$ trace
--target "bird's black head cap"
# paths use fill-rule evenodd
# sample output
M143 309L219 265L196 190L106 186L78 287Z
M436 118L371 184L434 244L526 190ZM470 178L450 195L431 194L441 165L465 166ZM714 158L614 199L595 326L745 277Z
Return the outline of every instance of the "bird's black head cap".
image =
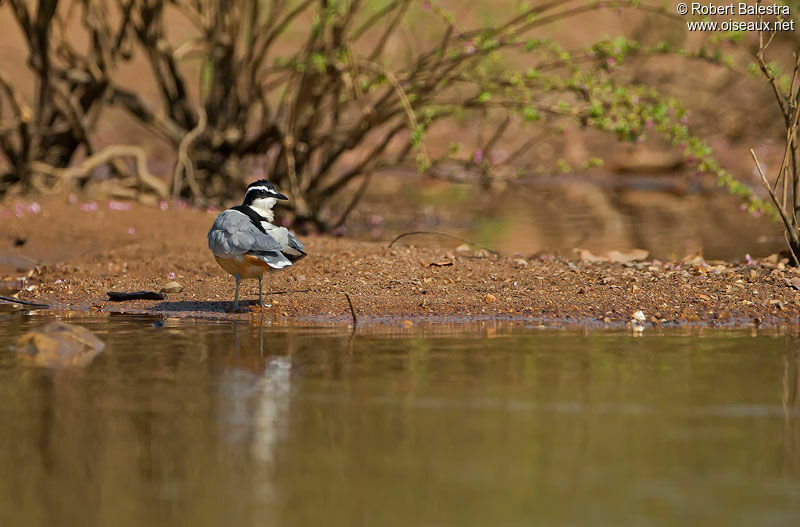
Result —
M281 200L289 200L286 196L277 191L274 185L264 178L253 182L248 185L244 200L244 204L250 204L255 200L263 198L270 198L270 197Z

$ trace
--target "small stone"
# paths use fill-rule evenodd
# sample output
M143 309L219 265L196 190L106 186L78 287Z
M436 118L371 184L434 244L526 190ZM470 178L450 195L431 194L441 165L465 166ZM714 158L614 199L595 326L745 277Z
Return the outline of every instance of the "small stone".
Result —
M484 299L485 302L487 303L491 303L496 301L497 300L496 296L488 292Z
M517 258L514 260L514 264L518 267L526 267L530 264L529 263L526 259L522 258Z
M170 294L175 293L179 293L183 291L183 286L178 283L174 281L170 281L161 288L161 293Z
M643 322L646 320L646 316L644 314L641 310L636 310L632 315L632 319L638 322Z

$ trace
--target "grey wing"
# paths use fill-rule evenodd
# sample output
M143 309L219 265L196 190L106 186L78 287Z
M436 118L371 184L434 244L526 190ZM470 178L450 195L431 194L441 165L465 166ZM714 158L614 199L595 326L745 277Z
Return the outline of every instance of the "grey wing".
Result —
M245 254L254 254L265 259L286 260L281 253L282 246L271 236L261 231L253 224L248 216L235 210L226 210L217 217L208 234L209 247L214 255L220 257L228 257Z
M288 232L288 246L306 255L304 246L296 237L292 232Z

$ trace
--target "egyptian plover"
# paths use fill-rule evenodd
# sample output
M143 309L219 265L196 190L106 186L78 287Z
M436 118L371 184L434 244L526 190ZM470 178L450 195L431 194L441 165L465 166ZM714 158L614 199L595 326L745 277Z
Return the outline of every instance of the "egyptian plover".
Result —
M251 183L248 187L242 204L224 211L219 214L208 233L208 245L217 262L225 271L234 276L236 283L234 309L238 309L239 284L242 279L259 278L259 306L263 306L262 295L262 279L265 272L273 269L278 270L292 265L305 256L304 246L287 228L274 225L274 207L278 200L288 200L268 181L264 179Z

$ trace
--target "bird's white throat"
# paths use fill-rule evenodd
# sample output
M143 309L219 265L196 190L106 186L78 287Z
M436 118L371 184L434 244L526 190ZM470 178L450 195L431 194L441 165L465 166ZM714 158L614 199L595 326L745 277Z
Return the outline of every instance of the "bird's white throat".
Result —
M277 201L275 198L261 198L253 201L249 206L268 221L270 222L274 221L274 213L273 208Z

